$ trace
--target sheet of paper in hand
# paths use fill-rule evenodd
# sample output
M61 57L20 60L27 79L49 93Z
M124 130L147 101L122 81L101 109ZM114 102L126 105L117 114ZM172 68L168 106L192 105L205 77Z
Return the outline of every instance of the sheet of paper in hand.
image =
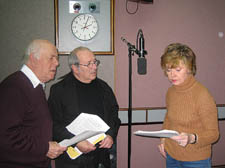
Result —
M88 141L93 144L96 144L102 140L106 137L105 132L110 128L99 116L92 114L82 113L76 118L67 126L66 127L68 131L75 135L76 136L68 140L66 139L60 142L61 145L64 146L68 146L67 154L68 154L71 159L75 159L81 155L83 153L76 147L71 147L70 145L81 141L86 139Z
M75 136L70 139L65 139L59 143L61 146L67 147L75 144L81 141L85 140L94 136L97 135L104 133L103 131L85 131Z
M134 135L148 137L155 137L166 138L170 138L170 137L179 135L180 134L176 131L172 130L168 130L152 131L145 131L139 130L135 132L134 131Z

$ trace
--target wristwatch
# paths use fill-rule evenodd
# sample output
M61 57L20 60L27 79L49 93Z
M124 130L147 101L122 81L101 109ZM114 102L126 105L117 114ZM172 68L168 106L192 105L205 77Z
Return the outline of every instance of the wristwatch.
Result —
M197 136L194 132L193 136L194 134L194 141L190 144L195 144L197 141Z

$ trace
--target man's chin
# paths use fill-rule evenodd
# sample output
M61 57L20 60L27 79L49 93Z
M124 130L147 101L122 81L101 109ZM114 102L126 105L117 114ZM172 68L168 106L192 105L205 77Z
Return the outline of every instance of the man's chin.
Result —
M94 75L90 78L93 80L95 80L97 76L95 75Z
M52 73L49 77L49 81L54 79L55 77L55 73Z

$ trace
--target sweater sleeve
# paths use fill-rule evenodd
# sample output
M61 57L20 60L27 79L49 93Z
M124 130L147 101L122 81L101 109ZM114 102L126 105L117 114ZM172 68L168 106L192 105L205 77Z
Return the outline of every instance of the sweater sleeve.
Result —
M217 141L219 137L218 122L218 115L217 108L215 102L213 98L210 94L207 89L205 90L199 94L198 103L198 113L201 119L201 121L200 121L203 127L204 131L196 130L198 131L194 133L196 133L198 138L197 140L199 147L209 145Z

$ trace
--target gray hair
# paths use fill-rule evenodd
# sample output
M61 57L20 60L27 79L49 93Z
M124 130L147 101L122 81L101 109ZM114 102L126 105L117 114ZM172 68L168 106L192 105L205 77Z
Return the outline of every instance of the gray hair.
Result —
M78 67L79 67L79 62L80 64L77 54L79 51L88 51L92 52L89 48L81 46L76 48L70 53L70 54L68 58L68 64L71 69L72 64L73 65L74 65Z
M30 54L33 54L35 58L39 59L40 57L41 41L42 40L35 40L31 42L26 49L25 52L23 59L23 62L24 64L27 63L27 62L29 59Z

